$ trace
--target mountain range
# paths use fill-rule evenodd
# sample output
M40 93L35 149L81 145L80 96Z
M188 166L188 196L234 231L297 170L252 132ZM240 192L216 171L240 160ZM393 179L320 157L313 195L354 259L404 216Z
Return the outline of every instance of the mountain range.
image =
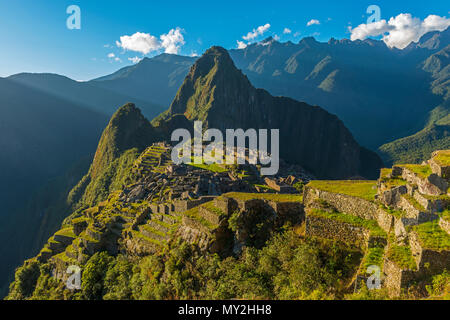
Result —
M380 159L370 150L377 151L386 164L405 162L418 163L429 157L432 150L450 148L449 125L449 29L427 34L404 50L390 49L383 42L374 40L356 41L330 39L329 43L321 43L312 38L304 38L298 43L281 43L270 38L242 49L226 51L218 47L212 48L198 64L198 58L166 54L143 60L109 75L82 83L56 74L17 74L0 80L0 145L5 151L0 158L1 174L0 200L4 204L0 213L4 228L0 233L0 243L13 239L21 247L2 246L1 253L6 259L0 271L3 276L25 257L33 254L69 213L98 202L121 184L125 172L112 173L134 161L144 145L133 145L128 138L124 147L116 149L116 141L112 142L111 156L95 169L98 158L94 153L102 130L118 106L133 102L142 112L137 121L150 138L144 138L145 144L162 137L166 139L171 129L190 126L193 120L204 120L207 127L280 128L282 135L282 157L300 164L320 178L339 178L360 175L371 178L381 165ZM144 115L156 128L144 125ZM134 125L124 125L129 131ZM286 113L278 113L284 106ZM20 225L22 232L16 232Z

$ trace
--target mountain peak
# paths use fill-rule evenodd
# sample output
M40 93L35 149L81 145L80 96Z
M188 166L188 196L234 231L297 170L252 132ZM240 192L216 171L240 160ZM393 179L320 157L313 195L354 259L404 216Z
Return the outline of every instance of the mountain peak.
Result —
M320 43L312 36L308 36L310 37L306 37L300 40L299 44L305 44L312 45Z
M153 142L155 138L154 130L150 123L142 114L140 110L132 103L128 103L118 109L111 118L109 123L103 132L94 159L91 169L92 177L95 177L97 172L125 151L134 148L141 150Z
M251 86L247 78L241 71L237 69L227 50L218 46L213 46L204 53L194 64L179 90L169 110L170 114L185 114L188 119L198 117L203 118L211 106L216 94L231 85L233 86L246 87Z

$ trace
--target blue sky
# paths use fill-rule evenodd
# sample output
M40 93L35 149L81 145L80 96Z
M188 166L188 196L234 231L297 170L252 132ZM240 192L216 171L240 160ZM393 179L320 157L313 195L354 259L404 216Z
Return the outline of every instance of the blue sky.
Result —
M130 36L138 32L153 35L159 42L161 35L166 34L173 29L180 28L185 44L179 47L178 53L183 55L200 54L212 45L220 45L228 49L237 47L237 41L244 41L242 37L258 27L270 24L270 28L252 41L258 41L270 36L279 36L281 41L289 41L298 42L301 38L312 35L321 42L333 37L338 39L350 37L348 26L356 27L367 20L366 8L370 5L378 5L381 10L381 19L388 19L405 12L423 20L429 15L450 16L448 1L325 1L321 0L311 1L230 1L120 1L86 0L82 1L46 0L29 1L18 0L10 1L0 0L0 37L2 45L0 52L0 76L6 76L20 72L51 72L65 75L77 80L86 80L113 72L122 67L132 64L129 58L145 56L141 53L125 50L115 45L121 36ZM81 30L69 30L66 26L66 21L69 16L65 11L69 5L78 5L81 10ZM146 56L152 56L165 51L161 50L149 52ZM320 24L306 25L313 19L318 20ZM107 57L111 53L121 61ZM292 31L288 34L283 33L285 27Z

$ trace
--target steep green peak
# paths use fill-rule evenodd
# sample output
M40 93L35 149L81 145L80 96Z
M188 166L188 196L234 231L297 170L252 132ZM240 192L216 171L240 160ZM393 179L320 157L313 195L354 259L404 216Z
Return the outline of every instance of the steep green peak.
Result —
M210 74L212 70L214 73L227 71L232 72L237 70L227 50L221 47L217 46L213 46L204 53L201 58L197 60L197 61L191 69L191 73L187 76L191 76L193 79Z
M205 119L214 102L218 96L223 97L226 92L233 90L233 96L238 96L241 90L247 91L251 88L253 88L246 76L241 71L237 69L227 50L218 46L213 46L204 53L194 64L179 90L169 110L168 115L183 114L190 120L196 119L201 120Z
M92 164L91 171L92 177L96 177L96 173L100 171L123 152L130 149L136 148L142 150L156 140L156 135L153 128L148 120L142 115L141 110L136 107L133 103L127 103L116 111L110 120L102 135Z

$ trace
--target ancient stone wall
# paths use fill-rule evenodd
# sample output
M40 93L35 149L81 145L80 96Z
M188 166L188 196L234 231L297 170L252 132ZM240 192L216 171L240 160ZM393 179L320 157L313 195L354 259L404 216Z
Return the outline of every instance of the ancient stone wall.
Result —
M342 212L356 216L364 219L371 220L376 220L378 215L378 205L370 201L355 197L347 195L329 192L316 189L306 186L304 193L304 203L305 207L309 206L314 200L320 199L325 201L338 210L336 211Z
M306 235L319 237L333 239L347 243L351 243L363 248L367 247L367 242L369 235L369 231L361 227L357 227L348 223L338 221L334 219L329 219L312 215L309 215L307 210L306 219Z

